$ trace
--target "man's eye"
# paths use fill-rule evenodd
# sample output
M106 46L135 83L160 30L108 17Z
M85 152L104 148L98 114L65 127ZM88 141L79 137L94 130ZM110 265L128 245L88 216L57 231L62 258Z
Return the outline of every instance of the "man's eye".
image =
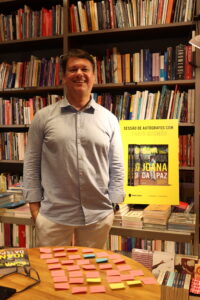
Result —
M88 72L90 70L86 68L83 68L82 71L84 72Z

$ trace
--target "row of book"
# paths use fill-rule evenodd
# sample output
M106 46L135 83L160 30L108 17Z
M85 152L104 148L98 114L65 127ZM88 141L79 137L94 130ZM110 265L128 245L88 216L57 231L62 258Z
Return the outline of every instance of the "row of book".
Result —
M97 56L93 56L96 64L96 81L98 84L113 83L122 83L154 81L175 80L184 79L189 80L194 77L194 70L192 62L193 60L192 45L187 45L179 44L174 47L170 46L164 51L160 52L154 52L149 49L140 49L139 51L127 53L120 53L117 47L114 47L110 49L106 49L106 53L103 57Z
M163 119L177 119L181 122L188 123L194 123L194 114L195 106L194 108L195 93L194 89L189 89L186 91L181 91L176 85L175 89L171 89L165 85L161 89L156 92L152 92L149 90L140 91L138 90L133 94L126 92L122 95L116 95L109 93L93 93L96 102L107 108L109 110L113 112L119 120L128 120Z
M180 135L179 138L179 166L181 167L185 167L185 166L189 167L193 167L194 165L194 136L190 134L186 134L188 135Z
M37 87L52 86L56 86L60 85L62 81L60 69L60 57L51 57L50 59L44 58L40 59L33 55L31 55L30 61L18 62L14 61L11 63L4 62L0 63L0 72L1 74L0 89L4 89L9 88L7 89L15 88L17 89L27 87Z
M27 143L28 132L5 132L4 133L0 133L0 160L24 160L24 156L25 150Z
M12 12L8 15L0 14L0 42L5 42L5 41L26 39L42 37L59 35L63 34L63 7L58 4L53 6L49 9L42 7L41 10L33 10L25 4L23 8L20 8L16 11Z
M0 174L0 192L4 192L14 190L16 192L16 185L20 184L20 186L22 186L23 178L23 176L19 174L1 173Z
M173 90L165 85L155 93L148 90L141 91L137 90L134 94L127 92L121 95L117 95L109 93L93 93L93 96L96 102L114 113L119 120L132 120L155 119L177 119L181 122L188 123L194 123L194 97L195 99L194 89L189 89L186 91L181 91L177 85ZM0 98L0 124L4 125L21 124L30 124L35 113L40 109L48 105L52 104L64 97L57 95L48 95L47 98L40 96L36 96L28 99L24 99L16 97L11 97L7 99Z
M127 1L119 0L114 1L112 0L105 0L99 1L89 0L83 1L77 0L79 1L71 3L69 8L70 12L70 26L71 32L77 32L92 31L104 29L123 28L128 28L136 26L145 26L159 24L168 24L172 22L185 22L193 20L195 5L195 1L191 0L182 1L178 0L168 0L162 1L154 0L150 1L138 0L125 0Z
M147 251L163 251L170 252L178 254L192 255L193 253L193 248L192 243L184 242L167 241L155 239L153 240L136 237L126 237L118 235L113 235L111 234L107 243L107 248L112 250L113 251L122 251L126 252L130 254L135 248Z
M55 103L59 100L64 98L63 97L63 96L56 95L51 94L46 96L48 97L36 96L28 99L24 99L16 97L11 97L8 99L4 99L0 97L0 124L5 125L27 125L31 124L31 122L36 112L42 108Z
M0 223L0 247L9 247L7 248L14 247L18 247L31 248L35 246L35 231L32 225L18 224L17 224Z

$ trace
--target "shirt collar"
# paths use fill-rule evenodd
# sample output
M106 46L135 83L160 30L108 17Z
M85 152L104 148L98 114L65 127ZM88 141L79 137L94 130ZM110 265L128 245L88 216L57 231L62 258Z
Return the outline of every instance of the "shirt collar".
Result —
M66 110L64 111L72 110L76 111L76 110L69 102L65 96L64 98L60 103L61 110ZM91 98L91 99L87 105L84 109L83 111L93 113L95 109L96 105L96 103L92 95Z

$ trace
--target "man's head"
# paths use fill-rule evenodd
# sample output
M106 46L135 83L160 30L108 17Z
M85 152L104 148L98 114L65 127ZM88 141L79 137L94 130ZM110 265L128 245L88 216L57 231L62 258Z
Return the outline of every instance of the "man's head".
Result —
M85 51L80 49L73 49L68 52L68 54L63 57L62 61L63 79L63 83L66 87L67 98L71 98L69 100L75 99L76 97L83 98L81 97L88 98L91 92L95 79L94 69L95 67L94 61L91 55Z
M81 49L71 49L65 56L64 54L61 60L61 65L63 74L65 74L67 66L68 60L73 57L74 58L80 58L88 60L91 63L93 71L93 73L95 69L95 65L93 57L86 51Z

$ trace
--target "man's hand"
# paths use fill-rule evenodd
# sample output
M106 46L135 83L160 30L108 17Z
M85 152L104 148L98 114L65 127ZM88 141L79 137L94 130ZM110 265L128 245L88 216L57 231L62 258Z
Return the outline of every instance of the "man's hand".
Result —
M31 202L33 203L29 203L31 214L34 222L35 222L40 209L40 202Z

